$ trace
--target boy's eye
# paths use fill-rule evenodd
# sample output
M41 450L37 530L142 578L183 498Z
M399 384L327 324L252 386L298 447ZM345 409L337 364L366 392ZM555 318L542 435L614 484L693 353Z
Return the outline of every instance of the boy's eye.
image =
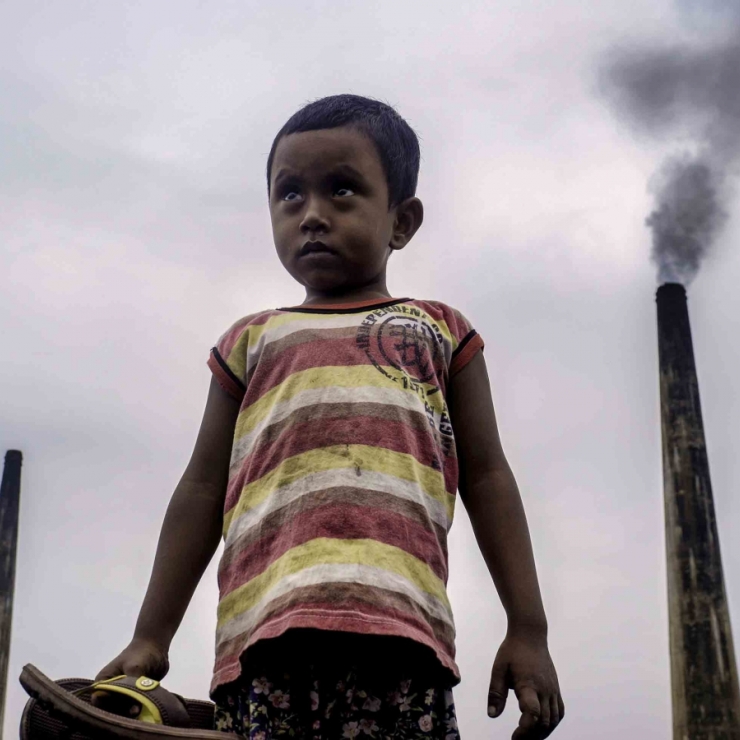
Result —
M301 197L300 193L299 193L294 190L291 190L283 195L282 200L289 202L294 202L300 199Z
M341 197L348 197L354 195L355 193L351 188L347 187L343 187L335 189L335 195Z

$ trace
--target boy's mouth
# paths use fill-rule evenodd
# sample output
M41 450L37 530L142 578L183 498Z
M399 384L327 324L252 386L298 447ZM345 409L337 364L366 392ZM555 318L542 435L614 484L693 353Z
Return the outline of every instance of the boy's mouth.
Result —
M314 253L326 253L335 254L336 251L321 241L307 241L301 248L298 255L300 257Z

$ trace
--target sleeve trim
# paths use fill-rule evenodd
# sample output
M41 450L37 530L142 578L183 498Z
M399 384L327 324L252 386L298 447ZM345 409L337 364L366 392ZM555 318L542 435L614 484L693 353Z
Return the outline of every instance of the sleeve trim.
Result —
M219 353L217 348L213 346L207 363L219 385L231 396L240 401L243 399L247 388L228 366L226 362Z
M471 361L476 354L484 348L484 343L482 339L475 330L471 330L463 339L453 353L450 366L450 378L456 374Z

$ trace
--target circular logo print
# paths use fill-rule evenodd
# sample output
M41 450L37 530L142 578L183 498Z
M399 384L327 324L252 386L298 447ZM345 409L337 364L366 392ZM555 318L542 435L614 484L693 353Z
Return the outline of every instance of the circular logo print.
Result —
M436 364L439 359L441 351L436 337L432 329L426 322L412 316L392 315L381 322L377 329L377 348L387 364L408 374L412 379L426 384L434 378Z

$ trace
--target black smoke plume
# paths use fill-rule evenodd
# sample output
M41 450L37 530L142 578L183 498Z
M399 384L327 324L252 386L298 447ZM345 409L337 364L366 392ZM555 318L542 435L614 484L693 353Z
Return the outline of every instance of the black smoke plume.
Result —
M652 257L657 266L659 282L679 282L689 284L712 247L727 218L730 176L735 173L740 157L740 11L735 18L731 18L723 37L701 45L687 43L670 47L635 47L612 52L601 70L601 89L619 116L624 117L634 129L662 142L668 140L675 148L651 179L649 187L655 198L655 208L645 221L652 232Z

